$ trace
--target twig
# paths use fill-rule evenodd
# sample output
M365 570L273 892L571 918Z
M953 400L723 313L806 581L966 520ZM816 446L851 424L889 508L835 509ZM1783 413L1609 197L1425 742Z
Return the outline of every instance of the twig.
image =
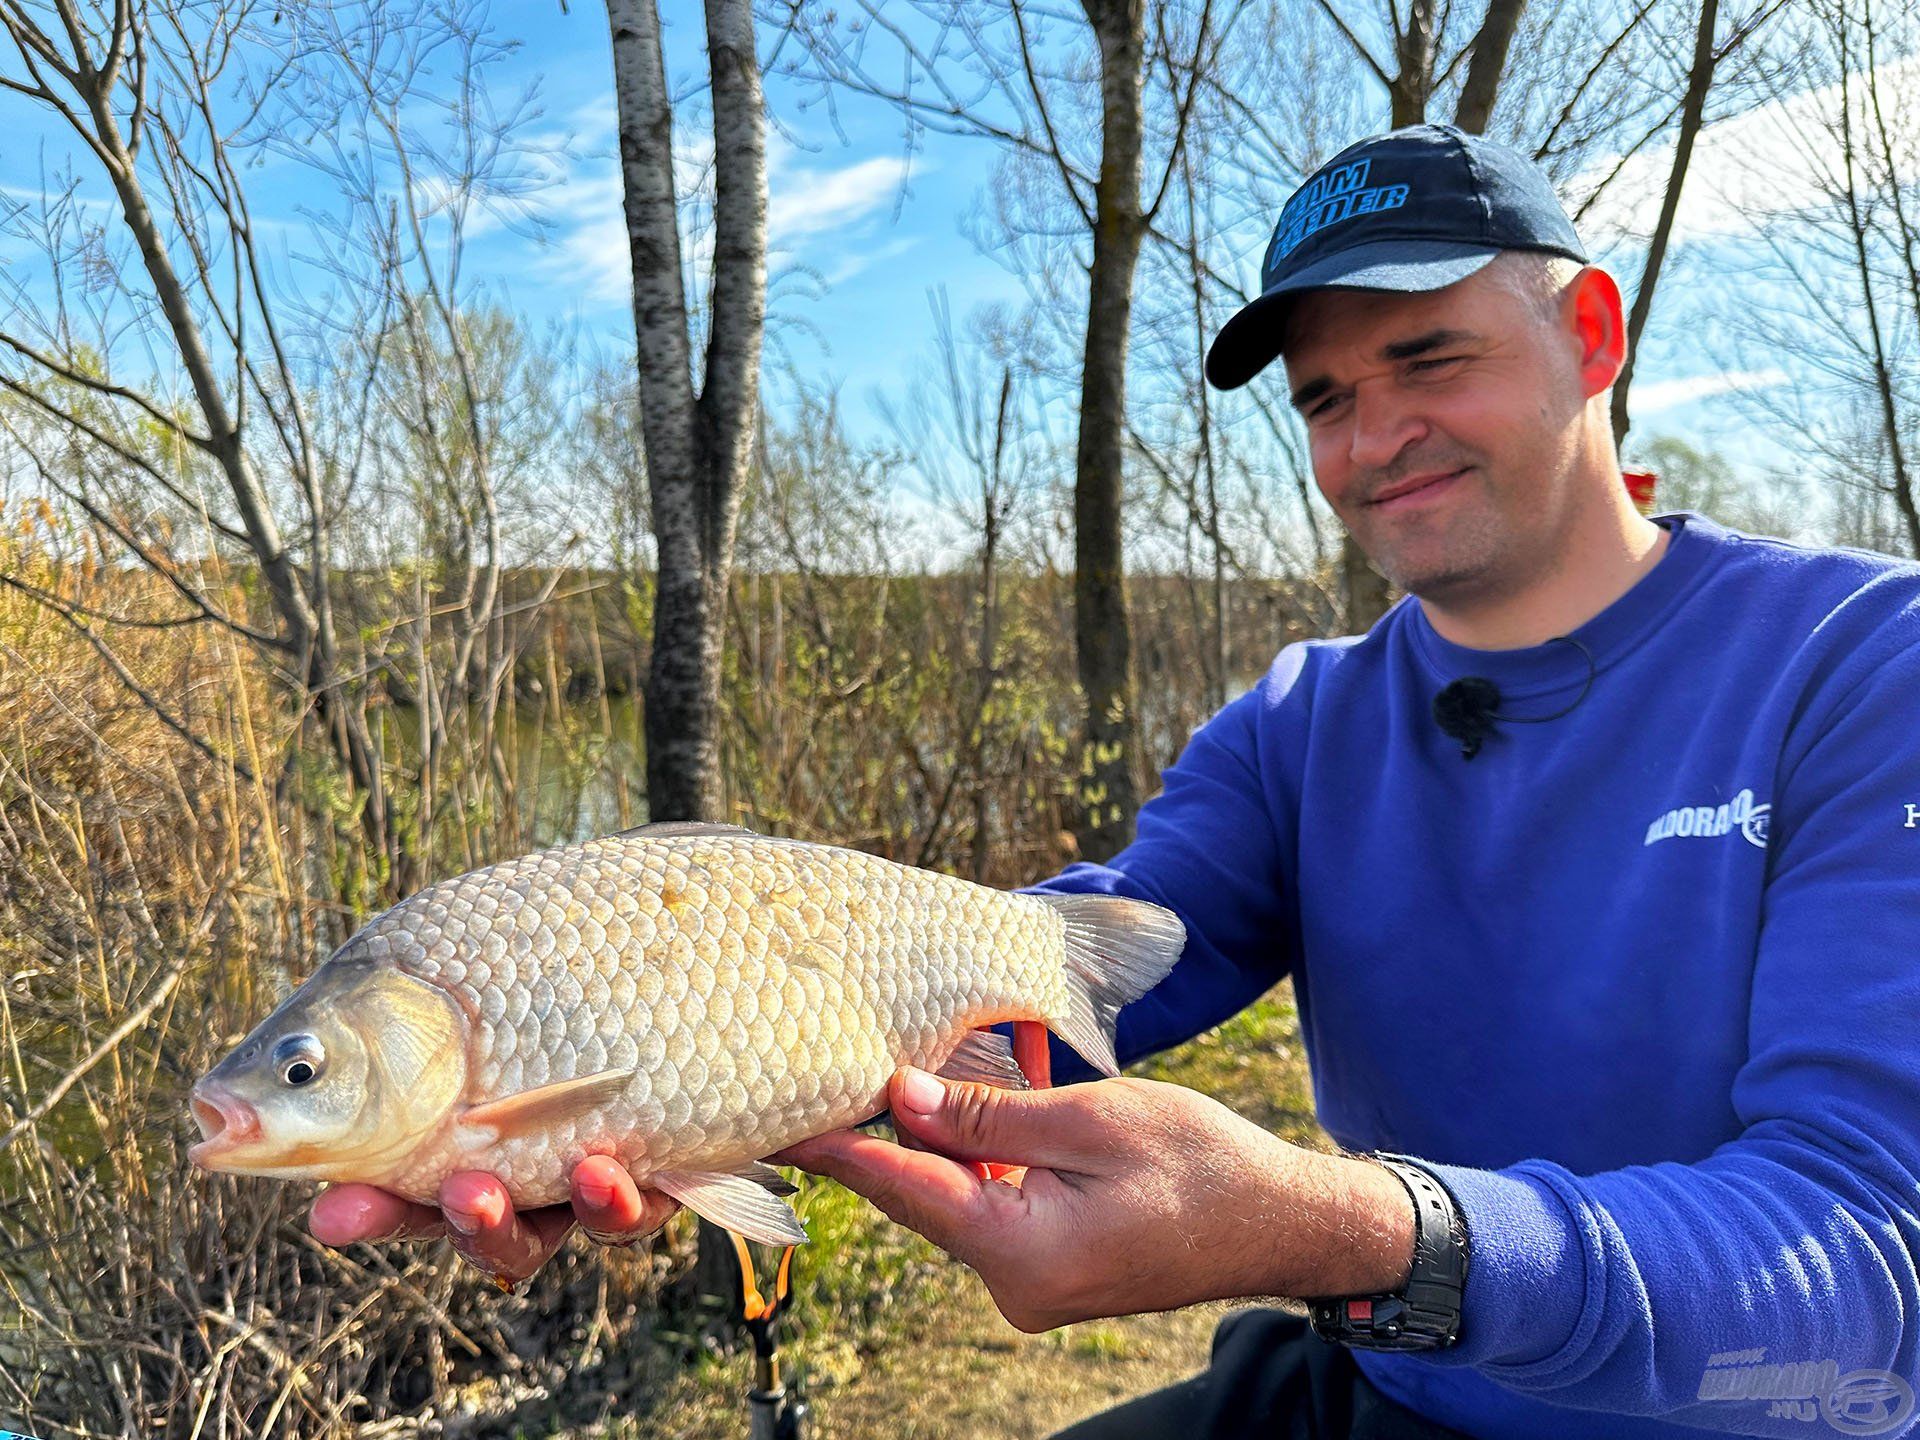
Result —
M172 991L182 977L182 967L176 967L163 977L156 989L104 1040L74 1069L59 1082L18 1122L0 1140L0 1151L7 1149L16 1138L39 1121L98 1063L116 1048L120 1042L141 1025Z

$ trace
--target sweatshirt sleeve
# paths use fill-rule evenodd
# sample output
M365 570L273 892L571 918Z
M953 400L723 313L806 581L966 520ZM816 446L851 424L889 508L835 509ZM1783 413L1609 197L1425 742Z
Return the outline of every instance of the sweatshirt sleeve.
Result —
M1462 1210L1472 1247L1460 1343L1423 1357L1437 1366L1471 1366L1502 1385L1564 1406L1662 1416L1682 1424L1746 1434L1812 1434L1806 1408L1790 1419L1791 1396L1836 1396L1845 1413L1821 1415L1843 1434L1905 1434L1920 1366L1920 866L1920 604L1910 603L1866 632L1821 690L1839 700L1810 708L1783 751L1772 813L1771 861L1751 991L1748 1056L1731 1094L1742 1132L1702 1159L1579 1175L1540 1159L1493 1171L1434 1164ZM1766 1372L1754 1366L1814 1367L1800 1372Z
M1296 793L1288 772L1289 737L1302 734L1306 689L1302 681L1312 647L1302 644L1284 650L1261 682L1197 729L1177 761L1163 773L1161 793L1141 808L1134 842L1105 864L1076 863L1028 893L1106 893L1147 900L1172 910L1187 927L1187 941L1181 960L1159 986L1120 1012L1116 1053L1123 1066L1184 1041L1235 1014L1274 985L1289 969L1286 890ZM1095 1078L1096 1072L1056 1037L1052 1043L1053 1079L1060 1084Z

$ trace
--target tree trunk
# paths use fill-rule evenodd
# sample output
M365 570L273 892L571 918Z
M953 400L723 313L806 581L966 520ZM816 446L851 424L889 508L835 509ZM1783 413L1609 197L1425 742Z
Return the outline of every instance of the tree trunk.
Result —
M1433 85L1434 51L1433 0L1413 0L1409 7L1405 25L1396 35L1396 73L1389 87L1391 103L1391 126L1396 129L1425 122L1427 101Z
M715 150L714 252L709 335L701 394L692 391L690 335L672 169L672 114L655 0L608 0L625 202L632 262L641 420L657 549L653 648L644 696L648 820L721 819L720 686L725 611L738 514L755 436L765 302L767 207L764 111L750 0L706 0ZM733 1251L719 1228L702 1220L691 1287L710 1295L738 1294Z
M716 153L726 158L716 169L712 311L703 388L697 399L692 387L691 348L672 171L672 116L655 0L607 0L613 43L622 170L632 263L641 416L657 550L653 649L644 696L649 819L720 819L719 700L725 598L740 500L754 433L765 300L767 202L763 105L750 6L745 0L707 0Z
M1102 150L1097 190L1076 463L1075 514L1075 596L1077 663L1087 711L1077 805L1080 855L1089 860L1107 860L1130 841L1137 809L1137 735L1123 566L1122 483L1127 367L1134 276L1145 224L1140 193L1142 171L1144 0L1085 0L1101 54Z
M1473 42L1472 56L1456 109L1455 123L1458 128L1473 134L1484 133L1494 110L1510 47L1526 5L1526 0L1491 0L1482 25Z
M1702 124L1705 104L1717 61L1714 42L1718 0L1703 0L1679 125L1675 153L1661 209L1627 323L1626 357L1610 398L1612 425L1617 448L1623 442L1630 425L1628 401L1641 338L1650 312L1678 208L1695 139Z

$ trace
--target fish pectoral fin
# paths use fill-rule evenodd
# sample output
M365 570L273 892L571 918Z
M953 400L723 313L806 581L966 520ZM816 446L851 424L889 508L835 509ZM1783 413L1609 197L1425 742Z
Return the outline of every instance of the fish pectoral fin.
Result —
M468 1107L460 1116L459 1126L469 1139L487 1138L488 1143L574 1118L619 1096L636 1072L632 1068L602 1072L542 1086Z
M978 1082L1001 1088L1024 1090L1031 1086L1015 1060L1011 1040L1003 1034L988 1030L969 1031L936 1074L950 1080Z
M645 1178L647 1184L668 1194L704 1219L751 1240L771 1245L792 1245L805 1243L808 1237L797 1216L783 1200L770 1193L763 1180L739 1173L656 1171Z

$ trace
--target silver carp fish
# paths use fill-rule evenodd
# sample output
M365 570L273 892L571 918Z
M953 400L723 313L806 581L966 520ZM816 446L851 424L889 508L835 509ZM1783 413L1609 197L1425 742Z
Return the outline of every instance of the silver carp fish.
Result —
M758 835L732 826L664 823L529 855L434 884L368 922L192 1089L191 1109L204 1137L189 1153L203 1169L293 1179L366 1182L427 1202L447 1175L467 1169L496 1173L517 1206L563 1201L572 1167L590 1154L614 1156L639 1183L748 1238L787 1245L807 1238L766 1155L818 1134L864 1122L885 1109L888 1078L902 1064L1018 1088L1025 1083L1004 1035L979 1028L1005 1021L1041 1022L1104 1073L1117 1073L1112 1037L1118 1009L1158 983L1180 956L1186 933L1171 911L1120 896L1013 894L843 848Z

